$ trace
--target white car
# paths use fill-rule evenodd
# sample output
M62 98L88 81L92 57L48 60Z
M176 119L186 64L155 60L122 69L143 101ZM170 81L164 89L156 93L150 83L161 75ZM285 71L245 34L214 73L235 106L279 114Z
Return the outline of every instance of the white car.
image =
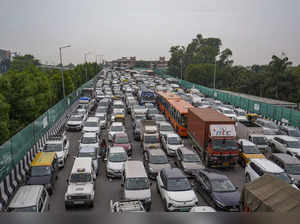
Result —
M146 114L148 109L144 106L137 105L133 105L132 109L131 110L131 116L133 120L135 116L135 114Z
M68 121L67 121L65 126L66 128L66 130L71 131L78 131L82 130L83 126L85 120L84 115L80 114L75 114L77 115L71 115L71 116Z
M293 179L286 173L283 169L273 162L269 160L264 158L258 158L260 159L255 158L257 159L250 159L250 160L247 164L245 170L245 183L248 183L253 181L265 174L273 175L285 181L290 184L294 187L298 189L294 183Z
M113 122L110 127L108 131L108 140L111 141L112 141L115 134L120 133L125 133L125 128L123 124L124 123L118 122Z
M105 129L105 128L107 124L107 117L105 113L97 113L96 112L95 117L98 117L99 119L100 127L101 129Z
M89 147L93 147L97 149L98 152L99 148L99 142L98 135L94 132L86 132L88 133L84 133L79 141L80 143L79 148L91 146Z
M183 147L183 142L179 135L175 133L171 133L164 135L161 140L162 140L162 146L165 151L166 151L167 155L172 156L174 156L176 153L177 149Z
M96 117L88 117L82 129L82 133L89 132L94 132L98 134L100 133L100 126L99 119Z
M106 164L106 173L107 177L121 177L124 169L125 162L128 160L127 153L123 147L110 147L107 154L107 158L105 158Z
M237 116L234 111L234 110L224 107L218 107L217 111L218 111L228 117L232 119L233 120L237 120Z
M289 154L298 158L300 158L300 141L296 138L289 136L284 135L280 136L276 136L272 139L269 140L269 143L273 151L278 151L280 152Z
M188 179L180 169L176 168L163 168L158 174L156 179L157 181L157 190L161 197L163 201L166 211L184 211L188 212L194 206L198 205L198 199Z
M115 110L114 108L111 116L111 120L112 122L116 120L116 117L121 116L121 117L125 117L125 110L124 109L120 109L116 108Z
M239 121L247 121L246 112L245 110L237 108L237 109L234 110L234 111L236 114L236 120Z

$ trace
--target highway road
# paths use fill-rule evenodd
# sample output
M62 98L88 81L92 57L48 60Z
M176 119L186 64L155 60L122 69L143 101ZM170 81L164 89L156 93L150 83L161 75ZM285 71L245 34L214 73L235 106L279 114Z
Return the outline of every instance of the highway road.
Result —
M85 212L110 212L109 204L110 200L119 200L121 196L121 183L120 179L108 179L105 174L105 165L101 159L100 162L100 174L97 178L96 182L94 207L93 209L82 207L74 208L66 210L64 206L64 196L67 186L66 180L71 171L74 159L74 157L78 151L79 143L81 132L68 132L67 136L70 142L70 152L64 168L60 170L58 180L56 183L54 193L51 197L50 206L50 212L66 212L70 213L78 211ZM214 169L215 172L219 172L228 176L233 183L241 189L242 189L244 181L244 170L238 165L233 169ZM132 160L142 160L142 150L139 142L133 140L133 131L131 118L127 114L126 119L126 128L130 139L133 144L133 151ZM153 183L151 187L152 201L152 207L150 212L160 212L164 211L162 200L156 190L156 182L152 181ZM184 140L185 146L191 147L190 139L186 138ZM200 205L207 205L200 195L197 195L200 203ZM102 135L107 137L106 130L103 130ZM171 166L175 166L172 157L171 159Z

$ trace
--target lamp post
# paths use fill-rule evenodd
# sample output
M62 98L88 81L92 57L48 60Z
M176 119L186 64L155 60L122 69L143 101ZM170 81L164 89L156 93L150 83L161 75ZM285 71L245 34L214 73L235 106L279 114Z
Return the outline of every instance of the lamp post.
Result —
M215 59L215 63L214 70L214 74L213 87L215 93L215 91L216 77L216 56Z
M86 56L90 54L90 52L88 52L84 54L84 56L86 67L86 73L85 71L86 75L86 82L88 80L87 76L88 78L87 73L87 61Z
M95 72L96 70L96 76L97 74L97 59L99 56L101 61L101 55L96 55L96 63L95 68L96 66Z
M183 78L182 69L182 65L183 61L181 57L180 59L181 71L181 81Z
M62 81L63 95L63 99L65 99L65 90L64 79L63 68L62 55L61 50L65 48L72 47L69 45L65 45L67 46L59 47L60 64L61 68Z

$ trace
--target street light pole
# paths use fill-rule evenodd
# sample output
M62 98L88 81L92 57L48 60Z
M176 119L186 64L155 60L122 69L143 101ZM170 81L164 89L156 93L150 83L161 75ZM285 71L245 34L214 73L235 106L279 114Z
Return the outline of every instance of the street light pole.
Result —
M183 61L181 57L180 59L181 71L181 81L183 78L182 69L182 65Z
M216 58L215 56L215 60L214 73L214 80L213 87L215 93L215 89L216 85L215 87L216 81Z
M86 66L86 70L85 68L86 72L85 73L86 77L86 81L88 81L88 77L87 72L88 72L87 69L87 61L86 57L89 53L90 55L90 52L88 52L84 54L84 58Z
M60 63L61 69L62 83L63 95L63 99L65 99L65 90L64 79L63 68L62 55L61 50L64 48L72 47L69 45L65 45L67 46L59 47L59 49Z

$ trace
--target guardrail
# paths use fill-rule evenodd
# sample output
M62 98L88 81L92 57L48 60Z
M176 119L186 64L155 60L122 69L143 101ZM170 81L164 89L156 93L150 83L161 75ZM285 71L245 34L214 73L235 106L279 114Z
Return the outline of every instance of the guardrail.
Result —
M217 90L214 91L213 89L200 85L190 82L184 80L176 79L179 81L180 85L186 88L195 88L205 95L212 97L221 101L225 103L229 103L236 107L238 107L250 112L259 114L266 118L274 121L279 124L283 123L291 125L296 127L300 127L300 112L296 110L270 104L248 99L244 97L233 95L229 93L225 93ZM153 71L164 78L170 78L170 77L174 78L174 76L167 75L160 70L157 69Z
M57 134L63 126L66 120L66 114L76 106L75 102L79 98L82 88L90 87L95 79L91 79L75 91L59 102L37 118L36 120L27 126L0 146L0 212L8 201L10 197L19 185L23 184L30 167L31 162L41 146L43 146L49 136Z

